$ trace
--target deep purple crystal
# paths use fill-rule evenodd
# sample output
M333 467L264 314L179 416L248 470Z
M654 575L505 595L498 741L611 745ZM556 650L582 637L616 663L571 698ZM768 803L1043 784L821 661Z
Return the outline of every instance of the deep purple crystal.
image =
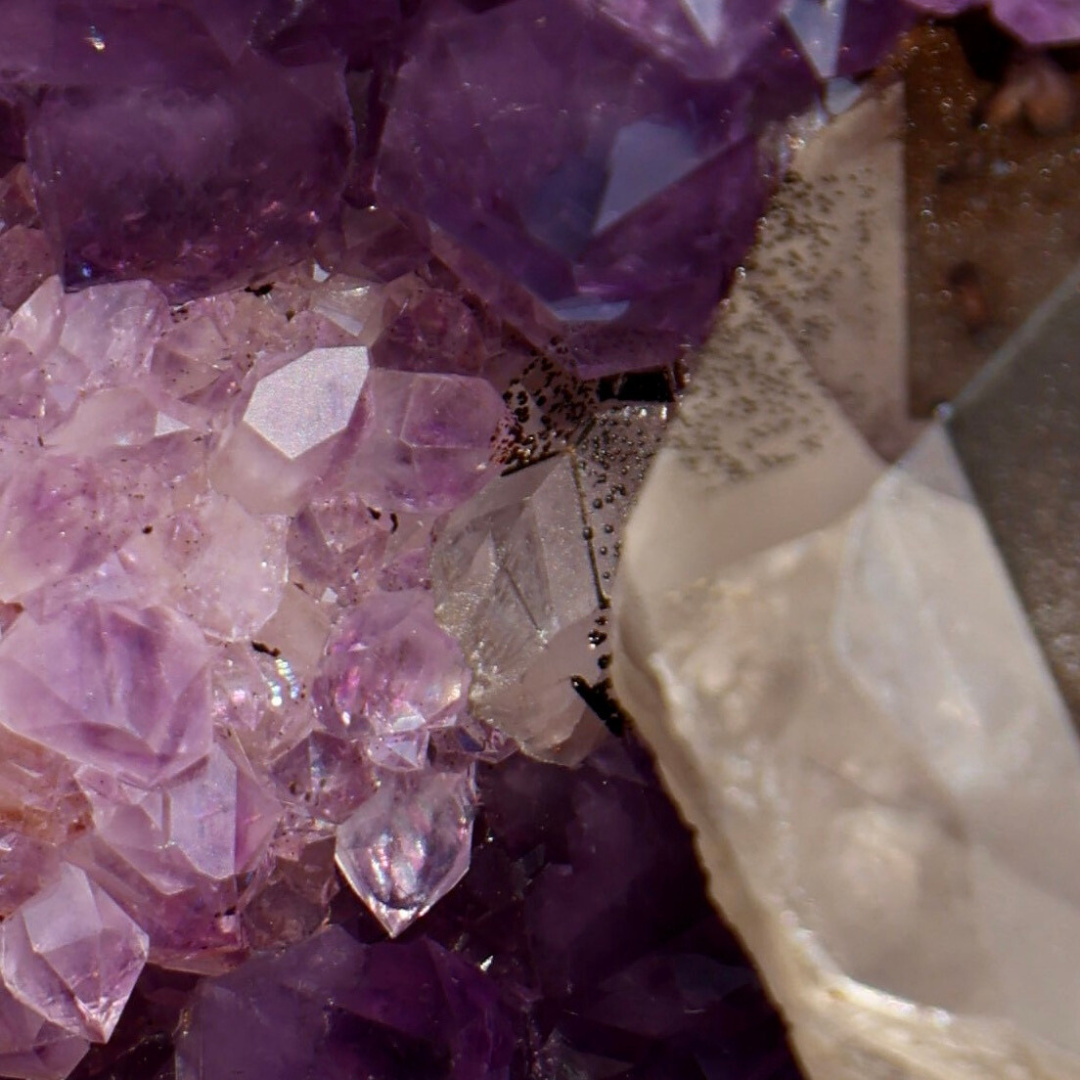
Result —
M29 157L45 227L60 258L67 286L137 277L152 277L176 300L247 280L302 256L337 209L350 160L352 133L341 70L329 63L287 69L248 51L224 69L189 82L178 76L158 83L136 80L120 85L54 87L47 92L29 130Z
M466 961L431 942L418 941L405 945L361 945L340 927L332 927L281 955L253 960L237 972L203 984L194 997L189 1022L177 1045L178 1080L353 1080L357 1077L408 1077L412 1080L508 1080L513 1046L511 1021L492 981Z
M807 104L817 85L796 51L770 35L736 77L720 81L698 81L646 51L627 27L595 16L573 0L520 0L477 14L450 0L427 5L393 88L378 157L376 189L381 200L432 222L434 249L475 289L541 346L564 348L570 361L589 373L662 363L688 338L699 336L728 276L748 246L767 190L770 155L756 143L764 125Z

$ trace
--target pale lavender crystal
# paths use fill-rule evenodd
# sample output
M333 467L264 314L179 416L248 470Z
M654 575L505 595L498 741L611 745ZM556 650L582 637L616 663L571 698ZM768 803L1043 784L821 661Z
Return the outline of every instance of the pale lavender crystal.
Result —
M468 868L475 811L475 793L472 769L462 772L420 771L384 774L377 792L337 829L336 862L347 882L393 938L421 916L458 883Z
M470 672L458 644L436 623L431 595L421 590L371 594L345 616L332 634L314 688L318 716L328 731L358 743L375 764L389 768L419 769L424 766L431 731L453 725L466 706Z
M99 461L81 456L59 455L28 462L0 487L0 592L6 600L19 600L38 587L94 567L119 546L138 524L126 493Z
M168 894L199 886L205 882L227 881L246 868L265 846L280 817L280 806L216 744L204 760L171 783L149 790L123 783L106 774L87 768L79 771L79 782L89 798L96 837L160 892Z
M320 595L327 587L346 599L355 599L366 589L380 566L387 551L392 523L387 515L371 511L357 495L347 491L343 493L325 494L312 499L291 521L287 541L291 577L305 584L314 595Z
M25 1080L65 1080L89 1050L88 1041L47 1020L36 1010L22 1003L4 986L0 984L0 1075Z
M768 186L772 158L756 144L764 126L808 105L817 87L807 64L782 36L767 38L730 80L696 78L643 49L640 37L676 45L662 30L663 16L674 16L674 3L660 7L661 20L650 27L643 10L612 0L601 20L584 0L516 0L478 13L453 0L427 4L394 85L377 161L376 192L386 205L430 220L434 250L477 292L534 341L589 374L660 365L702 331L728 277L751 242Z
M24 614L0 641L0 705L5 726L72 759L109 770L138 784L152 785L175 776L204 756L211 746L210 698L206 667L209 655L200 630L182 616L162 608L140 609L91 601L70 608L41 623Z
M14 909L37 893L44 881L60 869L57 848L42 843L24 833L9 828L0 832L0 919L6 919Z
M409 302L380 336L372 351L373 362L378 366L398 370L442 372L470 375L482 374L485 358L485 340L478 316L461 300L446 291L429 290Z
M496 984L468 961L430 941L362 946L336 925L278 956L262 956L235 972L203 984L194 995L189 1020L177 1041L177 1080L309 1080L353 1080L358 1077L441 1078L445 1080L509 1080L515 1034L509 1009L502 1003Z
M359 444L341 481L372 506L384 510L425 511L450 509L480 489L488 478L494 441L508 414L500 396L486 380L470 376L372 370L360 401L363 423Z
M364 752L364 748L354 740L333 735L323 731L314 731L276 762L272 771L284 801L292 802L317 819L336 824L345 820L376 791L376 782L371 763Z
M44 1017L74 1035L102 1043L109 1039L148 955L148 936L105 892L76 867L64 863L57 877L18 909L0 928L0 972L8 989Z

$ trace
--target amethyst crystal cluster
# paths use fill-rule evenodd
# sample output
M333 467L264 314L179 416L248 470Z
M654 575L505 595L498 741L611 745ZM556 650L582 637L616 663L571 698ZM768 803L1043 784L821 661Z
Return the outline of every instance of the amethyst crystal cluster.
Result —
M366 1L334 0L0 0L0 703L0 1075L58 1080L114 1031L146 965L204 976L183 1022L175 1069L180 1077L318 1077L727 1076L740 1052L760 1077L792 1069L746 965L707 911L686 838L637 751L606 733L619 719L604 693L604 617L622 517L669 406L612 374L665 365L697 339L744 252L784 154L784 124L873 63L911 16L900 4L769 3L663 0ZM518 748L580 767L566 772L515 757ZM425 921L426 936L409 928L463 878L467 882Z

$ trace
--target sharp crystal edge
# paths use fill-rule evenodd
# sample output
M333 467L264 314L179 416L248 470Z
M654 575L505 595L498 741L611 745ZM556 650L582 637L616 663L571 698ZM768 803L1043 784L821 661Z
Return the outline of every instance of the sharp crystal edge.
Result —
M788 258L774 217L757 260L767 285L738 288L628 525L615 601L615 691L658 754L661 772L696 833L713 896L748 945L790 1025L797 1054L816 1080L937 1080L987 1076L1042 1080L1080 1076L1080 1037L1075 1019L1080 998L1080 753L1066 708L945 431L933 426L889 469L814 378L810 350L764 310L771 295L798 307L799 263ZM864 103L818 139L794 168L812 203L839 181L816 168L836 139L855 149L852 175L874 162L881 207L899 198L899 152L888 133L889 101ZM904 307L902 263L885 290L854 261L829 287L888 318ZM844 244L844 223L826 212L822 226L834 249ZM731 349L736 326L744 355L737 376Z

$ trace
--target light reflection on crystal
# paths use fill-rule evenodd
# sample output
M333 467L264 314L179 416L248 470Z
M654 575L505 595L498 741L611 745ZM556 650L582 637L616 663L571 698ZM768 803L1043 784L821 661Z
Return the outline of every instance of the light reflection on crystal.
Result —
M471 770L462 773L426 771L383 774L376 792L337 829L336 862L347 881L392 937L398 935L458 883L468 868L475 808L474 780Z

